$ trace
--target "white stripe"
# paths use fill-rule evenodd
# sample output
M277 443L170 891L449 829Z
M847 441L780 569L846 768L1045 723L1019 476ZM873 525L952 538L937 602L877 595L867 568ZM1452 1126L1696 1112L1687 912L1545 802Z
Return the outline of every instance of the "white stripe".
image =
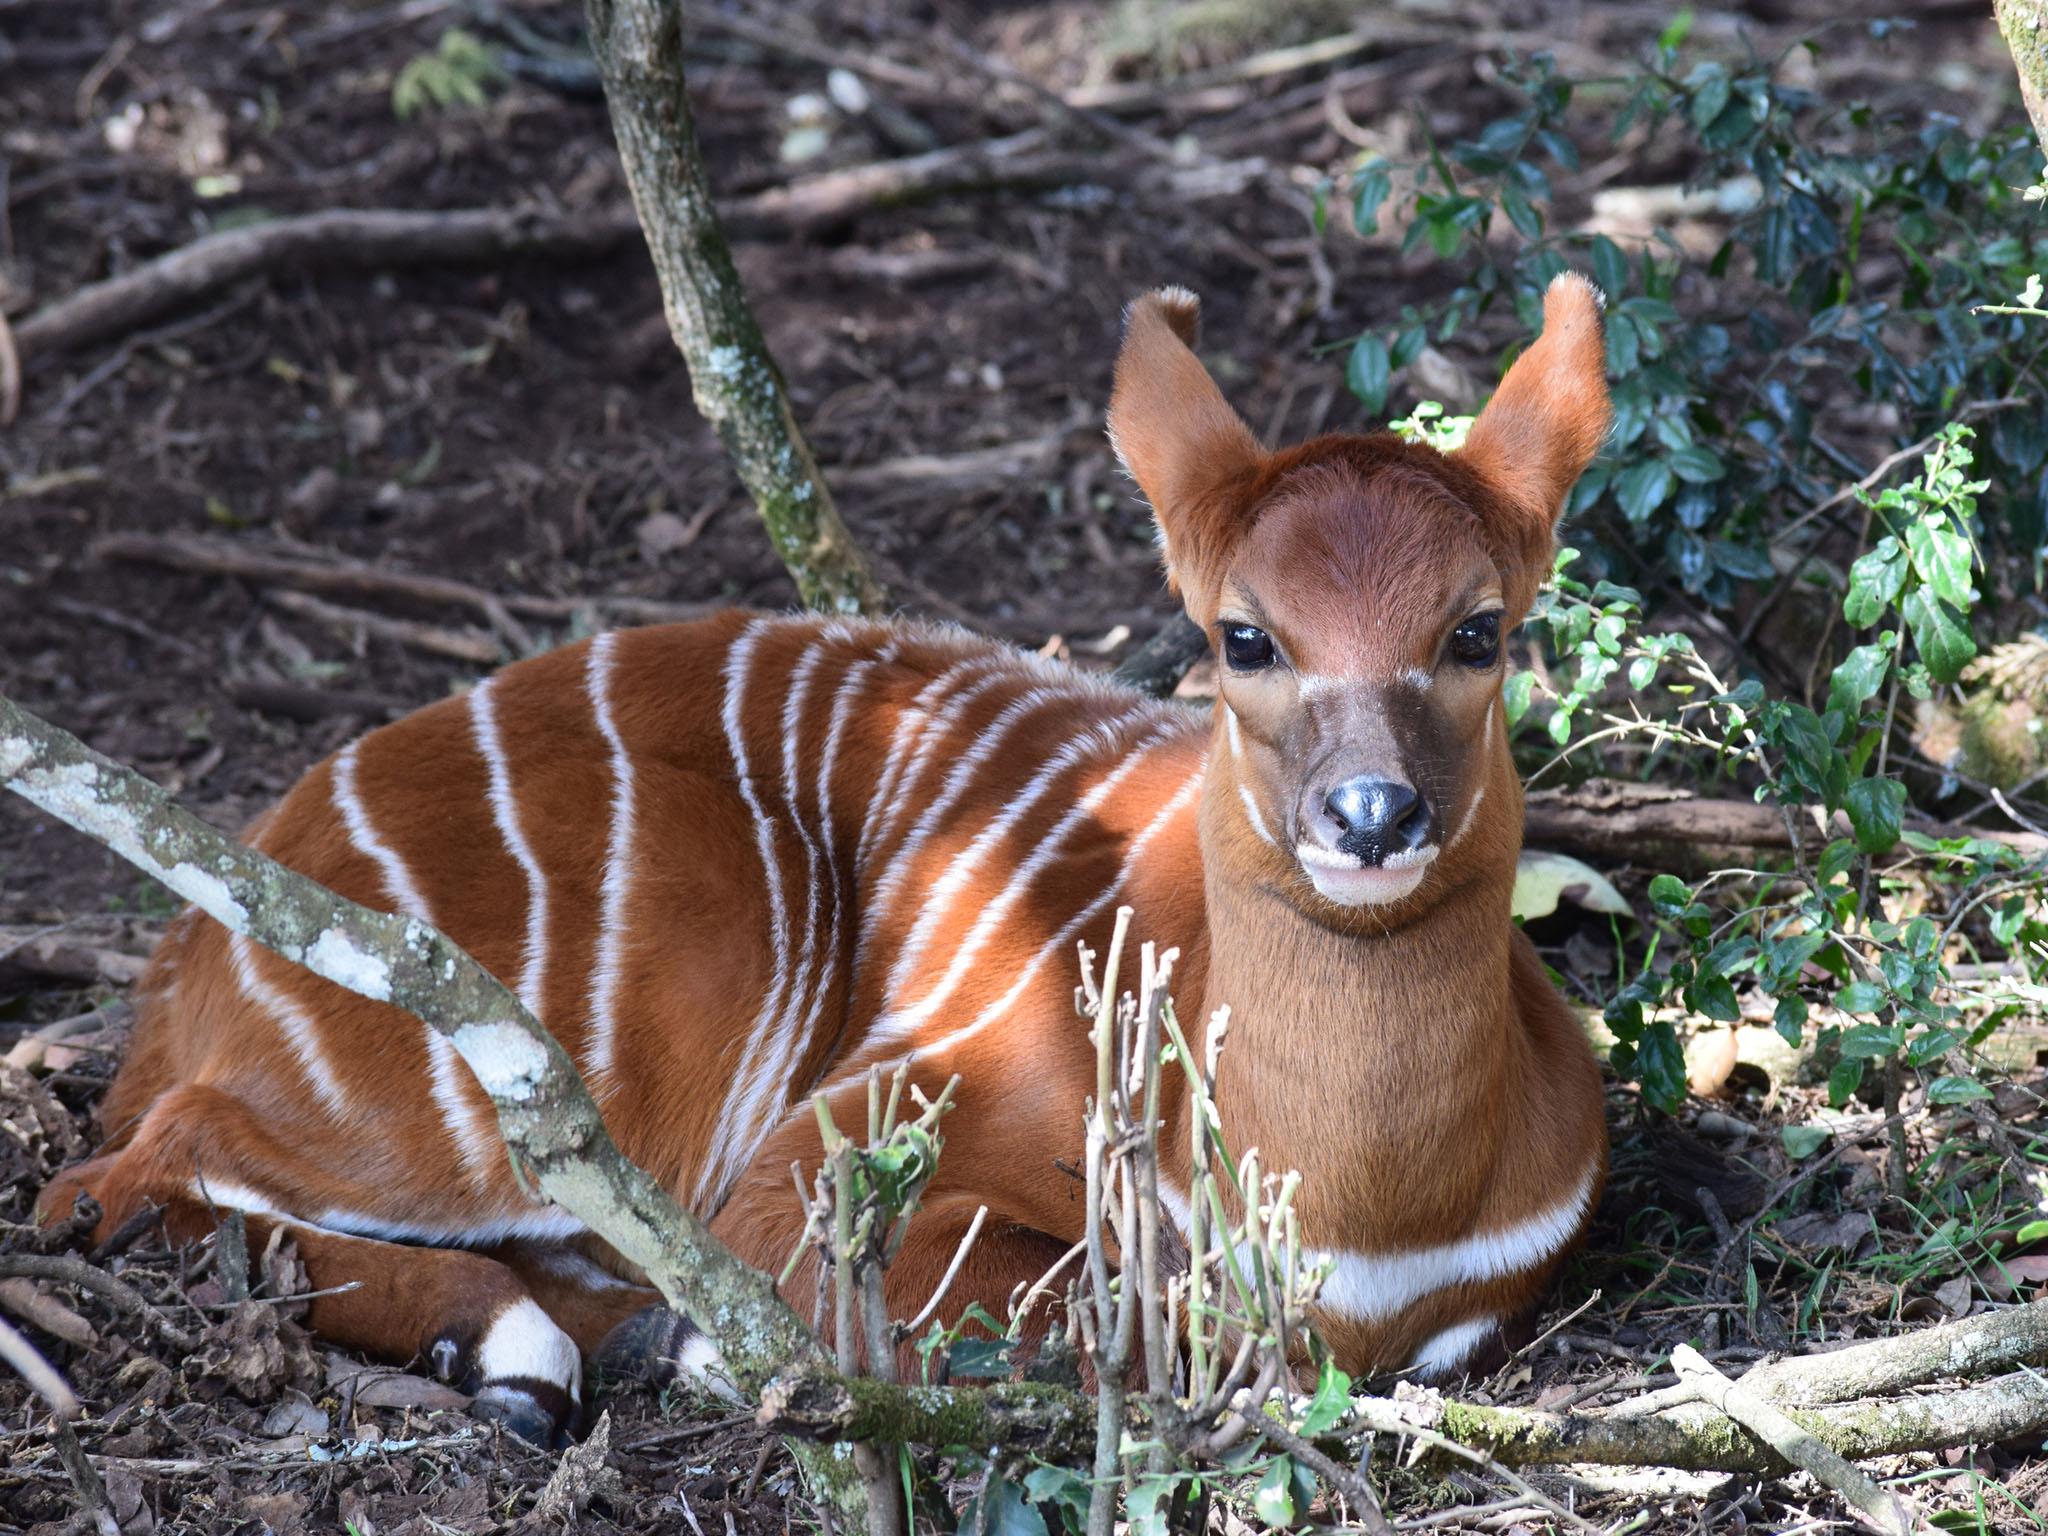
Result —
M761 1073L766 1086L743 1129L742 1151L729 1162L734 1173L745 1166L770 1126L765 1123L784 1103L805 1038L798 1028L804 988L812 984L818 913L819 848L802 814L798 796L798 731L814 673L825 652L816 642L800 656L787 681L781 718L782 790L789 817L803 843L806 865L803 938L782 1004L770 1028L771 1043L762 1056ZM721 1186L717 1198L722 1201L725 1190Z
M1486 795L1486 785L1482 780L1460 819L1458 826L1444 846L1446 851L1457 844L1469 828L1475 814ZM1494 714L1498 699L1489 703L1480 758L1483 772L1490 756L1494 732Z
M1094 751L1106 753L1117 750L1120 732L1139 716L1132 714L1095 724L1063 745L965 848L958 853L939 878L931 884L914 927L897 954L885 992L885 1005L898 997L926 951L939 922L988 853L1019 823L1061 775ZM992 747L1000 736L994 728L982 745ZM900 859L890 875L905 867Z
M1425 1341L1415 1355L1410 1370L1426 1379L1448 1377L1461 1373L1472 1353L1499 1325L1493 1316L1482 1316L1444 1329Z
M300 1062L303 1071L320 1098L338 1115L350 1115L352 1107L347 1093L322 1053L316 1021L308 1012L263 979L256 968L255 947L244 934L232 933L229 939L231 957L237 980L245 993L273 1019Z
M477 1187L487 1186L498 1165L495 1112L488 1105L468 1102L458 1070L459 1058L450 1041L431 1025L422 1025L429 1067L430 1091L447 1134L457 1147ZM377 832L357 791L355 775L359 743L352 743L336 758L332 776L333 796L353 846L377 863L387 888L404 915L432 927L432 912L402 859Z
M1180 727L1177 720L1161 721L1114 769L1092 788L1056 824L1028 859L1020 864L1000 894L985 909L952 954L949 965L934 987L915 1006L887 1011L872 1026L867 1037L873 1042L889 1042L910 1036L939 1010L971 969L974 958L998 930L1042 870L1059 857L1066 838L1088 820L1097 807L1134 771L1147 754ZM1201 775L1198 770L1184 794L1199 786Z
M1234 710L1226 701L1223 708L1229 743L1233 760L1241 760L1242 756L1241 734L1238 719Z
M1376 1321L1393 1316L1422 1297L1456 1285L1482 1283L1529 1270L1552 1258L1578 1231L1590 1201L1596 1171L1589 1166L1570 1195L1555 1206L1498 1231L1483 1233L1436 1247L1384 1253L1314 1250L1310 1258L1331 1261L1335 1269L1320 1292L1319 1305L1347 1317Z
M378 864L388 890L403 914L430 923L427 905L402 858L377 834L357 791L356 774L359 740L346 746L336 758L332 769L332 796L354 846Z
M1253 828L1262 839L1276 847L1280 846L1277 840L1270 831L1258 806L1248 786L1239 783L1238 792Z
M1012 1008L1051 957L1065 950L1087 924L1109 906L1129 880L1148 846L1198 794L1203 780L1203 769L1198 769L1131 842L1117 877L1110 886L1047 942L1017 976L1009 990L965 1026L912 1053L913 1057L935 1058L977 1034Z
M739 790L752 819L770 901L770 939L773 955L772 981L748 1037L748 1044L731 1084L695 1187L694 1203L701 1212L716 1206L716 1197L706 1206L706 1196L721 1196L739 1170L736 1163L727 1171L735 1141L752 1125L768 1088L766 1046L772 1019L776 1018L789 983L790 944L789 923L773 823L763 807L751 777L741 716L745 680L759 643L771 621L756 618L733 642L723 672L725 686L721 716Z
M548 893L545 876L523 832L496 717L494 690L495 676L478 683L467 695L475 743L489 771L488 796L497 830L525 874L528 887L527 920L518 996L527 1010L542 1022L547 951Z
M823 968L813 992L812 1003L802 1027L803 1038L812 1038L821 1011L839 971L844 904L832 817L831 783L843 734L855 707L862 702L869 675L880 666L894 660L897 644L893 639L872 657L849 666L836 694L820 765L817 788L819 839L826 851L830 908L829 935L823 950Z
M948 745L949 736L972 704L1008 683L1019 680L1014 669L1001 668L979 678L948 698L943 707L928 717L919 740L888 802L881 809L879 824L874 829L870 852L878 857L904 819L921 800L917 785L934 756ZM863 907L864 924L874 905L872 900Z
M856 880L864 873L868 853L882 818L883 809L905 767L912 744L928 720L928 708L958 678L988 665L991 659L987 653L967 657L930 680L900 713L882 770L864 816L855 854Z
M588 1231L583 1222L556 1206L532 1208L521 1214L465 1223L442 1223L395 1220L340 1208L329 1208L305 1224L354 1236L437 1247L489 1247L516 1239L558 1243Z
M635 830L635 786L633 765L617 726L611 696L611 676L619 634L611 630L594 638L587 654L586 685L599 729L609 746L612 796L595 970L590 1002L591 1020L585 1075L600 1098L611 1090L616 1049L617 1007L627 929L626 906L632 883L632 853Z

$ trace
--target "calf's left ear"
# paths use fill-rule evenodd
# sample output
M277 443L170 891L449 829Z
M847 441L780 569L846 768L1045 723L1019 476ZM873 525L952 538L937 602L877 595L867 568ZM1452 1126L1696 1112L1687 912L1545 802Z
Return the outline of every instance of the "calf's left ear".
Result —
M1499 389L1473 425L1459 457L1482 477L1500 502L1485 515L1511 569L1503 571L1511 607L1524 610L1548 569L1555 526L1567 495L1602 446L1613 418L1606 380L1600 291L1576 272L1556 276L1546 291L1542 335L1513 363Z

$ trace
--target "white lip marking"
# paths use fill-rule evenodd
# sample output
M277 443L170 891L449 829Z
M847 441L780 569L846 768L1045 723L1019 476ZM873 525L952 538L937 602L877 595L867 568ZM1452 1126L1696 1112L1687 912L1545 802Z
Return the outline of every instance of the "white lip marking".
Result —
M1411 894L1420 884L1439 850L1428 846L1396 852L1377 866L1367 866L1358 860L1302 840L1294 849L1304 871L1324 899L1349 907L1392 904Z

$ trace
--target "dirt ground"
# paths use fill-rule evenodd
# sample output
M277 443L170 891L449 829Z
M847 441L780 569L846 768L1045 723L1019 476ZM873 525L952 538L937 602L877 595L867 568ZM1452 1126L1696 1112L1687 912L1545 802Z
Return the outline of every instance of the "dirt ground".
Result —
M785 605L793 595L713 434L697 415L642 251L596 261L281 273L248 281L109 343L27 360L19 419L0 435L0 690L167 784L217 826L237 827L319 757L386 715L441 696L487 669L295 608L277 586L107 556L110 535L171 535L449 578L497 595ZM1575 72L1633 56L1669 18L1654 7L1504 3L1389 7L1386 39L1343 61L1252 81L1225 112L1167 103L1128 121L1239 168L1199 186L1136 175L873 210L808 238L739 241L738 263L847 521L907 610L958 618L1018 642L1109 661L1170 614L1148 521L1100 432L1121 305L1144 287L1176 281L1205 296L1206 356L1254 425L1276 439L1363 424L1330 350L1434 280L1388 241L1310 235L1307 185L1354 154L1346 134L1467 133L1506 107L1486 65L1490 47L1552 43ZM502 45L505 13L545 41L573 39L577 8L558 4L0 0L0 306L12 319L230 221L335 208L611 207L625 195L600 101L523 77L492 83L483 109L394 116L393 80L458 25ZM543 1495L561 1460L475 1428L434 1384L403 1375L371 1384L296 1329L286 1269L249 1304L143 1237L121 1262L162 1323L77 1291L36 1335L85 1394L122 1529L480 1531L582 1518L593 1529L756 1531L805 1522L787 1459L717 1407L625 1389L609 1396L611 1463L597 1496ZM734 197L826 169L1035 126L1044 104L933 41L943 28L974 54L1063 90L1214 60L1107 54L1119 36L1096 5L858 4L736 12L806 45L792 50L707 24L693 44L693 98L717 186ZM0 1075L0 1219L19 1224L43 1176L82 1148L118 1032L118 991L169 906L126 866L19 803L0 804L0 1038L106 1003L116 1015L55 1073ZM1696 1275L1694 1312L1637 1308L1712 1238L1619 1096L1617 1180L1590 1255L1560 1294L1607 1297L1495 1394L1554 1402L1603 1372L1623 1382L1667 1340L1744 1311L1726 1276ZM1879 102L1977 117L2000 104L1972 82L2003 62L1975 7L1930 5L1909 45L1845 41L1828 67ZM951 80L948 93L893 102L913 125L836 114L816 159L785 164L794 99L828 89L821 53L877 53ZM0 1529L65 1526L69 1489L15 1382L0 1381ZM1841 17L1809 0L1758 0L1701 17L1695 35L1735 55ZM1668 1530L1775 1524L1790 1506L1743 1483L1670 1503ZM494 645L472 612L364 597L338 600ZM1490 378L1505 330L1446 348L1468 379ZM1754 1143L1746 1199L1789 1169L1769 1136ZM2038 1468L1987 1451L1984 1472L2039 1482ZM530 621L538 645L594 620ZM1352 67L1332 112L1320 83ZM1853 1157L1821 1184L1846 1196ZM1652 1239L1672 1263L1642 1270Z

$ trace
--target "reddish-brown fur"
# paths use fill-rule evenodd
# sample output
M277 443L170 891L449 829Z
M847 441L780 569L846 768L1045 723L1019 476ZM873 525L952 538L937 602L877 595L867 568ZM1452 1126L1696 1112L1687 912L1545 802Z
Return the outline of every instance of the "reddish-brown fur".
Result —
M947 630L737 614L580 643L508 668L476 695L431 705L314 768L251 834L254 845L361 902L426 915L527 998L587 1074L624 1151L698 1208L743 1258L778 1269L802 1225L787 1169L819 1155L811 1092L861 1093L868 1066L911 1056L926 1091L962 1074L938 1177L890 1284L906 1313L924 1298L978 1204L993 1220L948 1306L998 1309L1080 1233L1079 1134L1093 1060L1072 1004L1075 943L1103 946L1117 904L1135 907L1137 934L1178 947L1181 1015L1234 1010L1219 1092L1233 1143L1301 1172L1304 1239L1341 1259L1322 1326L1347 1366L1452 1368L1533 1300L1597 1197L1605 1151L1598 1078L1578 1027L1509 917L1521 797L1497 714L1502 673L1446 660L1446 634L1480 603L1518 620L1543 573L1557 507L1605 433L1606 405L1595 295L1575 278L1551 289L1544 335L1516 365L1460 454L1347 435L1264 453L1192 355L1193 299L1168 291L1132 306L1110 414L1112 438L1157 513L1176 590L1204 627L1256 619L1284 649L1285 665L1224 679L1213 723ZM582 1261L621 1268L602 1243L529 1200L507 1167L480 1090L415 1020L294 969L190 911L177 920L138 990L137 1041L104 1106L107 1148L50 1188L47 1213L94 1193L110 1229L152 1199L197 1234L209 1199L292 1225L317 1286L364 1279L367 1289L317 1302L313 1324L332 1338L400 1357L424 1350L452 1374L539 1404L542 1428L566 1413L543 1324L478 1343L530 1295L585 1349L653 1298ZM1364 772L1410 780L1440 812L1439 847L1410 894L1357 906L1325 898L1298 850L1334 781Z

